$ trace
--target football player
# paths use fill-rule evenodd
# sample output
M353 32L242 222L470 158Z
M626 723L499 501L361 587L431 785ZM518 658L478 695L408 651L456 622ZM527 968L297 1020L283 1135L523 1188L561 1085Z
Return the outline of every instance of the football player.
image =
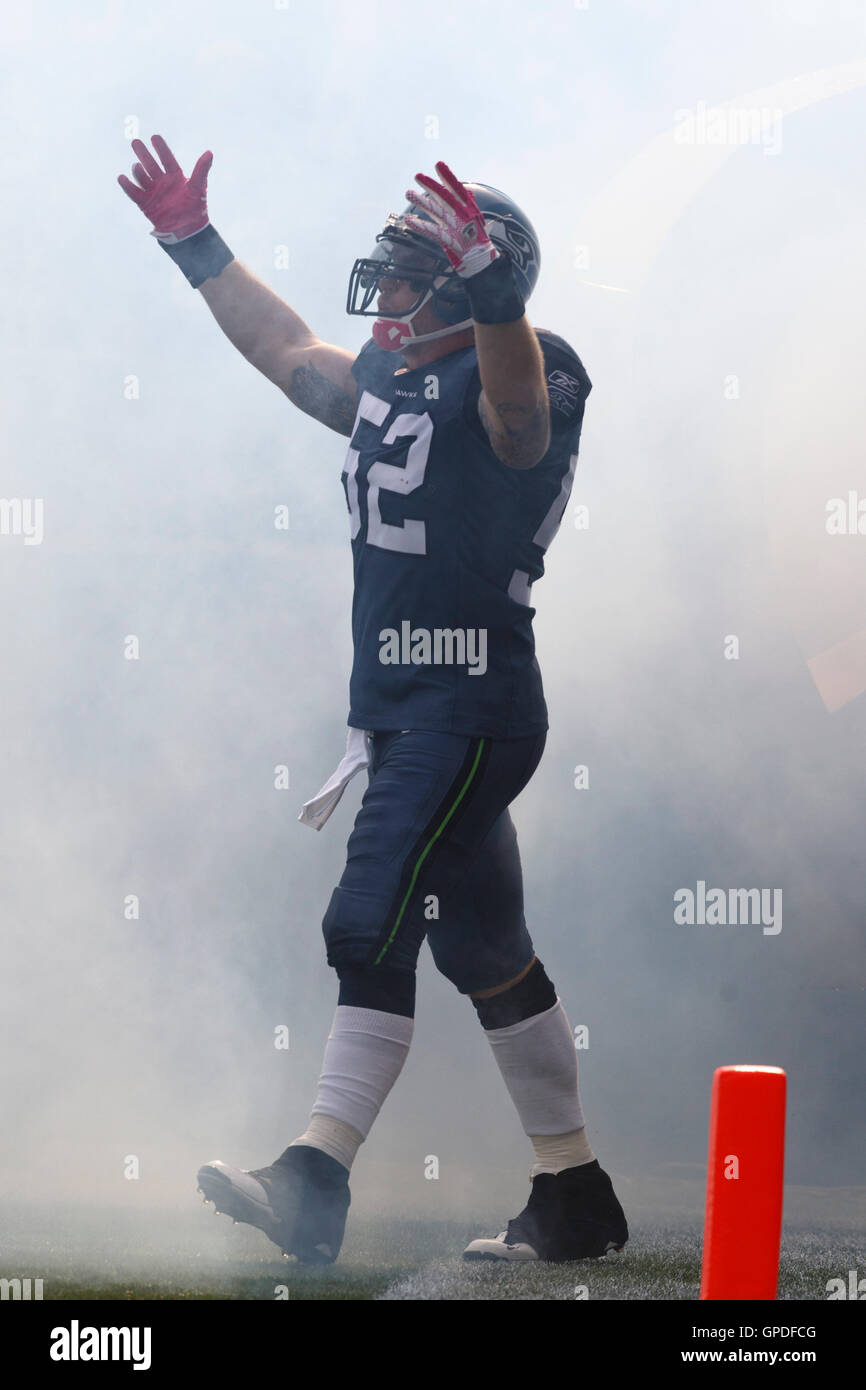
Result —
M198 1171L199 1188L218 1210L262 1229L283 1251L306 1263L333 1263L343 1241L352 1164L405 1062L413 1032L417 958L426 938L438 969L472 1002L534 1153L527 1206L495 1238L474 1239L463 1254L470 1259L553 1261L602 1256L629 1238L624 1213L588 1141L578 1090L577 1054L569 1021L526 928L519 849L508 807L530 780L542 756L549 721L533 642L531 593L570 496L589 381L579 357L561 337L530 325L524 309L539 274L539 243L529 219L508 196L485 184L462 182L441 162L435 179L420 173L402 212L388 216L369 255L356 260L349 277L347 311L374 319L370 338L357 354L322 342L299 316L237 260L209 220L206 195L212 152L202 154L188 179L163 138L152 136L153 151L135 139L134 183L121 175L118 183L153 224L153 234L206 303L230 342L299 408L350 441L342 473L354 565L353 657L346 757L300 818L320 829L352 774L365 767L369 782L348 843L346 865L323 919L327 958L340 980L338 1000L308 1127L272 1164L249 1172L215 1160Z

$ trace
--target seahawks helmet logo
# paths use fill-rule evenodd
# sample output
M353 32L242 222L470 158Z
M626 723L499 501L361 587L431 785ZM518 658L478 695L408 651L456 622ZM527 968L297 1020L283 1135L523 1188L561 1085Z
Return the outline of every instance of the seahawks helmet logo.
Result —
M522 272L527 273L530 266L536 264L535 250L531 241L526 235L513 221L497 216L489 216L484 219L486 228L491 239L506 251Z

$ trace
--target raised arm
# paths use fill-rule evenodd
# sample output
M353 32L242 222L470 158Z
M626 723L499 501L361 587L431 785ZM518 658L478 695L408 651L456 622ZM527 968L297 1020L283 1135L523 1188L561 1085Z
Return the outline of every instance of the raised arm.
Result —
M357 385L351 371L355 354L317 339L307 325L286 303L235 258L215 277L206 279L198 289L224 333L247 360L279 388L300 409L342 435L351 436L357 405Z
M354 353L322 342L287 304L237 260L210 223L206 206L207 178L213 157L209 150L201 156L188 180L161 135L151 137L162 167L141 139L131 142L139 161L132 167L136 185L121 174L117 182L154 225L153 235L180 267L191 285L198 289L226 336L248 361L279 387L297 407L342 435L351 435L357 402L357 386L351 374Z
M426 215L426 221L410 216L405 220L417 233L433 239L442 249L464 283L474 324L481 389L478 405L479 416L495 455L509 467L522 470L535 466L546 454L551 439L550 410L543 356L535 334L524 313L524 303L513 277L509 259L498 252L489 235L472 191L461 183L443 161L435 166L441 182L419 173L415 179L423 191L407 190L407 198Z
M499 323L475 323L475 339L482 390L478 402L478 412L493 450L506 465L520 469L534 466L546 454L551 438L549 401L545 377L544 358L536 335L525 315L516 321Z

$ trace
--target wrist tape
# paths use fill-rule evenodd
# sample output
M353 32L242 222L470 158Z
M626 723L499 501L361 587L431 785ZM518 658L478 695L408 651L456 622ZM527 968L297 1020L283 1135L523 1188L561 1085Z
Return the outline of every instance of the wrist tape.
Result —
M207 224L202 230L178 242L168 243L160 239L159 244L179 267L193 288L198 288L206 279L216 277L226 265L234 259L234 255L211 224Z
M516 283L512 261L508 256L500 254L490 265L475 275L467 278L463 287L469 301L473 320L478 323L489 324L514 322L524 315L524 301Z

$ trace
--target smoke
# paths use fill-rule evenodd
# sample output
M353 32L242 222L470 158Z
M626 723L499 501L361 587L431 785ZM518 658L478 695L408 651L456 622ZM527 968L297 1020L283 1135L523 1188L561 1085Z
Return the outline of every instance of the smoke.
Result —
M211 147L210 214L234 252L329 341L359 349L370 324L344 316L347 274L419 170L444 157L457 174L512 191L542 236L542 274L529 317L573 343L593 381L572 498L532 599L552 727L542 765L516 805L530 932L571 1019L589 1038L578 1055L590 1139L604 1166L636 1179L668 1163L704 1163L711 1071L731 1061L783 1065L789 1074L788 1180L813 1186L863 1183L863 878L864 534L826 530L831 499L866 498L863 456L862 88L855 86L783 116L779 139L744 141L654 226L648 254L640 207L621 204L616 243L588 216L614 178L685 110L709 109L805 73L841 68L862 31L862 10L648 5L536 7L531 23L518 5L398 5L295 8L107 6L86 22L54 5L38 28L14 5L0 37L5 103L4 497L43 500L41 544L4 525L3 923L0 1185L7 1195L149 1205L192 1201L196 1166L216 1156L249 1168L269 1163L305 1126L336 998L320 928L363 788L358 777L320 835L296 819L343 754L350 661L351 565L341 475L346 442L298 412L236 354L114 181L130 168L129 136L163 133L187 169ZM393 1176L410 1211L461 1207L460 1173L525 1176L531 1157L471 1005L438 976L425 946L411 1058L358 1160L358 1190L384 1206ZM771 937L754 924L676 924L674 893L710 888L781 892L783 929ZM424 1181L427 1156L439 1157L442 1187Z

